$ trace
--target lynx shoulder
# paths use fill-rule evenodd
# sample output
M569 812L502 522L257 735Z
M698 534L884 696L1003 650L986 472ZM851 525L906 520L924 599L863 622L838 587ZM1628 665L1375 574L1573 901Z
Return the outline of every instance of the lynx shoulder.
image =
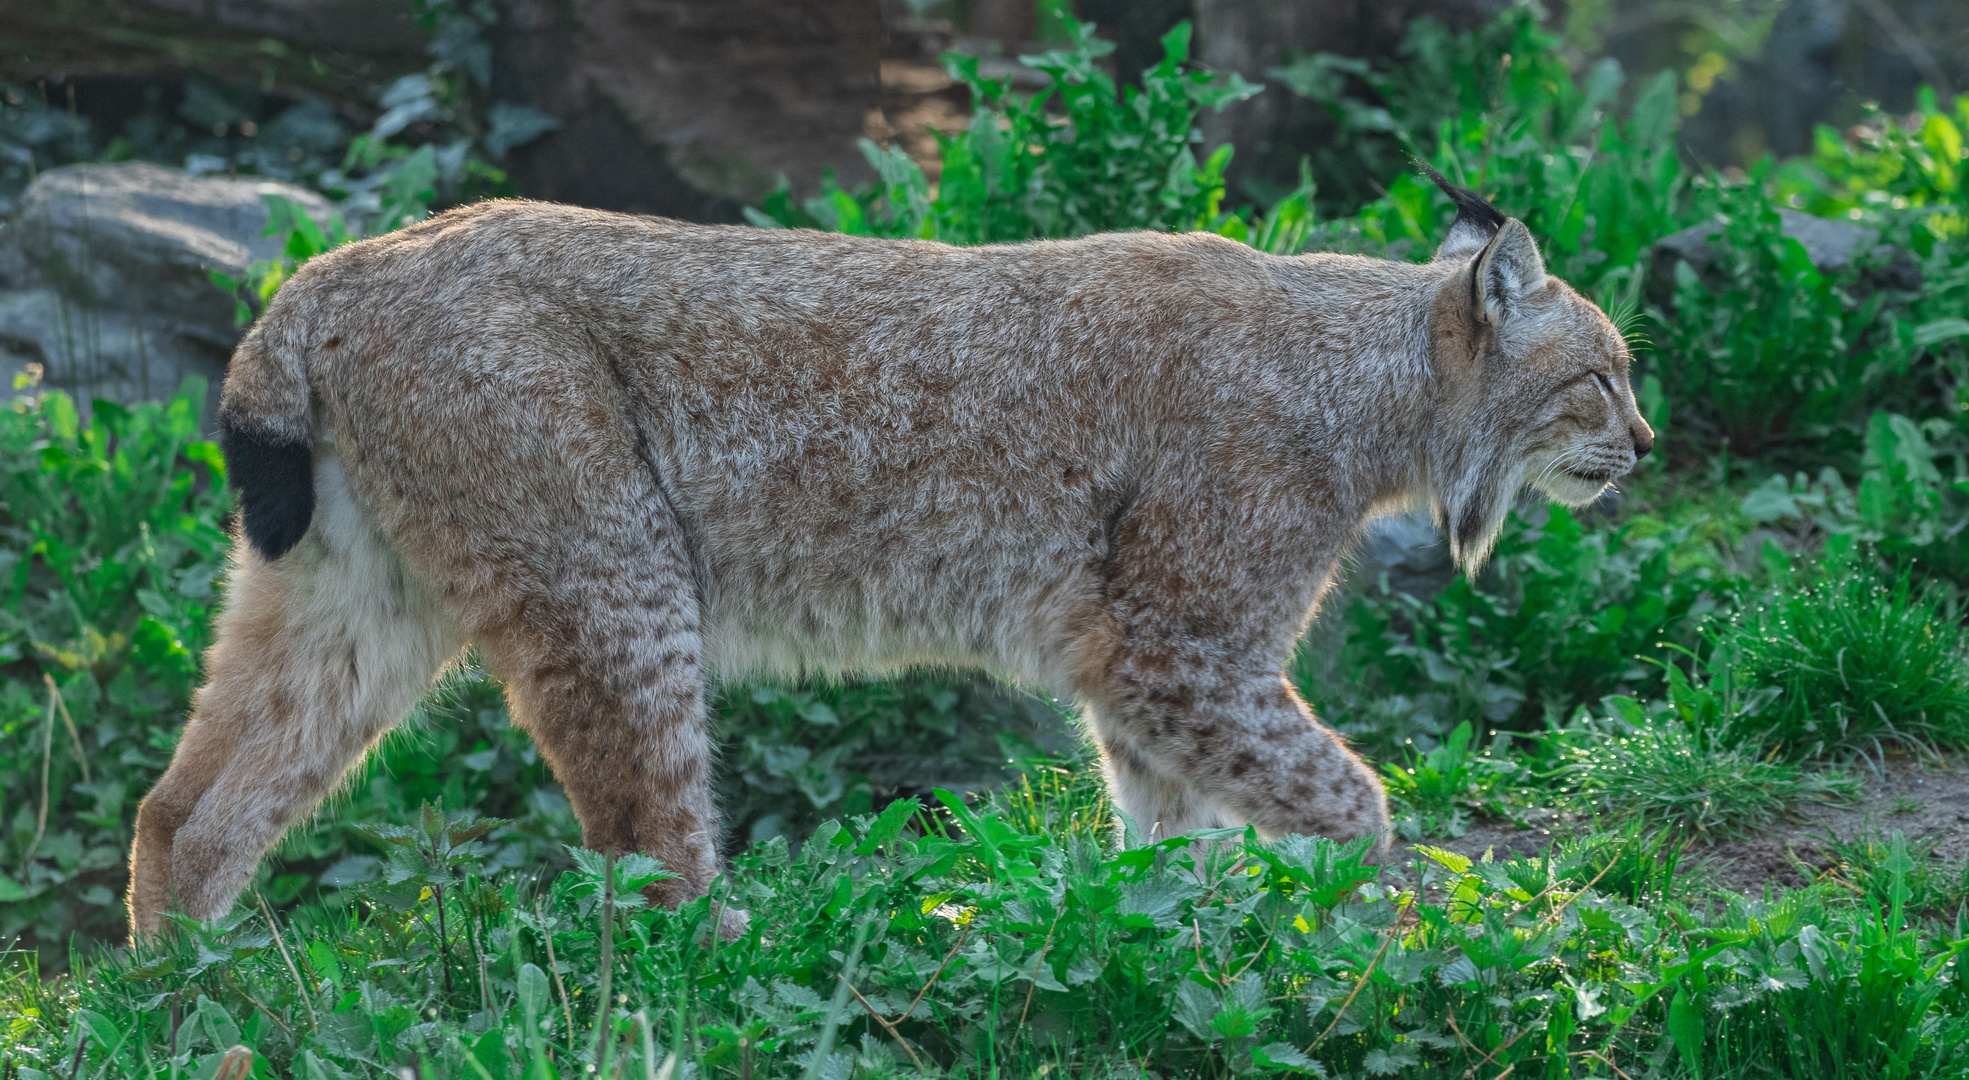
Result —
M313 260L286 285L235 354L221 406L222 439L244 518L206 676L172 766L140 808L129 904L135 933L150 934L173 905L201 918L227 909L271 843L318 802L468 644L476 644L566 789L592 848L649 851L679 875L658 886L668 903L704 892L719 869L705 698L707 680L796 671L880 672L918 664L978 666L1080 703L1118 805L1149 836L1248 821L1264 833L1387 838L1385 798L1373 772L1312 716L1280 668L1365 519L1401 503L1432 504L1466 565L1483 560L1512 499L1526 483L1577 504L1629 469L1653 438L1635 411L1623 339L1593 305L1547 274L1526 227L1459 189L1460 215L1433 262L1412 264L1333 255L1275 258L1211 235L1124 234L981 248L667 222L527 202L485 202Z

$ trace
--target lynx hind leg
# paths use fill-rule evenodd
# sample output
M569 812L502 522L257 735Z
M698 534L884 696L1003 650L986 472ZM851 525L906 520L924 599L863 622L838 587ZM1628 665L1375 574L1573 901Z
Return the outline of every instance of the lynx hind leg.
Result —
M316 466L317 510L313 527L297 547L270 563L243 543L238 546L202 687L170 767L139 806L128 900L133 937L151 936L162 926L160 912L174 908L203 919L223 914L251 879L259 861L286 829L312 811L375 740L400 719L461 644L434 606L422 597L368 514L351 499L337 464L331 458Z
M720 869L717 816L711 793L712 744L701 655L699 602L682 530L640 459L628 453L615 469L594 468L567 481L578 490L582 513L557 520L550 535L532 540L552 553L542 573L508 575L495 610L510 615L476 632L494 672L504 681L515 720L532 735L582 823L583 844L592 850L648 853L676 876L651 886L652 900L671 906L706 893ZM727 937L743 929L743 912L723 912Z

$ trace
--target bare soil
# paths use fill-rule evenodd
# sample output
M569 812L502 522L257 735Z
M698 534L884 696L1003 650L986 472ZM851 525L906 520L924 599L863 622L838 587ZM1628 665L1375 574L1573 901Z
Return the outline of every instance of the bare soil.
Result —
M1969 859L1969 755L1955 754L1939 760L1890 755L1876 770L1863 765L1854 770L1864 789L1857 800L1840 806L1800 804L1789 818L1762 835L1691 844L1684 855L1684 870L1702 875L1718 887L1741 893L1757 893L1767 886L1800 887L1833 869L1836 861L1824 846L1827 839L1850 839L1870 834L1883 836L1898 829L1910 838L1934 836L1936 844L1931 857L1941 865L1959 866ZM1535 811L1528 817L1530 828L1489 818L1475 822L1463 837L1422 841L1478 860L1489 850L1495 858L1542 854L1555 841L1593 829L1590 819L1549 811ZM1415 858L1406 850L1396 861Z

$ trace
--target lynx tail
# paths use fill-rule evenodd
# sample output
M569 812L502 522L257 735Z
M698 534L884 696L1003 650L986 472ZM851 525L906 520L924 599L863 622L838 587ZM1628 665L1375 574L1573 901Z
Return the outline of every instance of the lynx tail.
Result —
M308 530L315 510L311 407L302 361L282 335L262 325L241 344L232 359L219 413L220 443L229 482L238 493L243 531L251 546L268 560L277 560L296 545Z

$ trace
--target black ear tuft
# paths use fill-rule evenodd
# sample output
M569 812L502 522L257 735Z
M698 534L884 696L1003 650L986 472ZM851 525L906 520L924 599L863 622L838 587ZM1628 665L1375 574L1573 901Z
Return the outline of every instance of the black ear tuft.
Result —
M1487 200L1472 190L1454 185L1437 170L1425 162L1418 159L1414 162L1424 174L1446 193L1459 210L1451 231L1464 224L1474 225L1486 235L1493 235L1505 224L1506 216Z
M222 407L220 414L220 446L226 465L228 483L238 494L243 527L248 542L268 560L278 559L300 541L310 525L314 509L312 447L307 443L271 442L237 425Z

